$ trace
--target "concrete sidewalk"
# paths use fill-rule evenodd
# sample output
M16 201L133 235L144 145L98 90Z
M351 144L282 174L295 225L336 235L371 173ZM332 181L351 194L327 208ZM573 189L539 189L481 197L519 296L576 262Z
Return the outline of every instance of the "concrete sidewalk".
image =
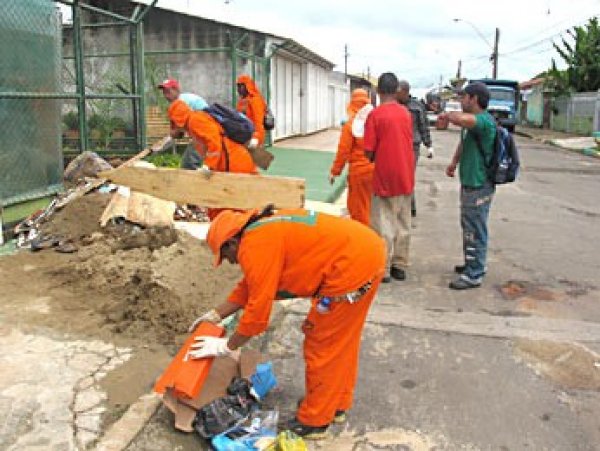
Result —
M563 149L580 153L589 156L600 158L600 144L592 137L587 137L553 130L522 126L518 125L515 130L515 134L535 140L546 144L550 144Z

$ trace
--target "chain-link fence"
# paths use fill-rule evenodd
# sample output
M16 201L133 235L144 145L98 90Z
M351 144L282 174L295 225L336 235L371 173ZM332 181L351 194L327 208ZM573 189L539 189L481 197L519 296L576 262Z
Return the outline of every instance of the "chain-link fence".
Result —
M0 204L4 206L56 192L60 187L62 171L60 116L62 101L58 98L60 94L61 43L60 38L60 16L53 3L46 0L3 0L0 18L0 113L0 132L1 136L0 159Z

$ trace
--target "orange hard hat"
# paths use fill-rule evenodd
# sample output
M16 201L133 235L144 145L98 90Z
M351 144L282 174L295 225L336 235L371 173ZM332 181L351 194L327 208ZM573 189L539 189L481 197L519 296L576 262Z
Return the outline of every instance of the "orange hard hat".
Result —
M229 210L224 210L211 222L206 239L208 245L215 256L214 262L214 266L219 266L222 260L221 248L224 243L236 235L247 225L251 218L259 213L257 209L242 212Z

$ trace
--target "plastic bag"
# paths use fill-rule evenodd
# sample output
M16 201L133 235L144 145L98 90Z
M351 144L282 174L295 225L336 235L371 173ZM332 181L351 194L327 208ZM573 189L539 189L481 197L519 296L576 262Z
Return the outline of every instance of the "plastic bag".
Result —
M248 451L265 450L268 446L274 442L277 433L278 411L259 411L253 413L248 421L214 437L210 442L216 451Z
M303 439L293 432L288 430L278 433L274 443L264 451L308 451L306 444Z
M272 362L265 362L267 363L258 364L254 374L250 376L250 381L252 385L252 393L260 400L272 389L277 385L277 380L273 371Z
M228 395L217 399L202 408L198 411L194 420L194 428L203 439L209 439L243 422L250 414L250 413L258 408L258 404L254 398L250 395L250 385L247 380L235 377L227 388Z

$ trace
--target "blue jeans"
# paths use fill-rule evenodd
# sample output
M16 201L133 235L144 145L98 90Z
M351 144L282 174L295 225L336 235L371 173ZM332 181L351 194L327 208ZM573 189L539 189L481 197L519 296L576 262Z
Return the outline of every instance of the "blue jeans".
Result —
M495 187L492 183L487 183L480 188L461 187L461 194L460 198L461 208L461 224L463 235L463 250L465 262L465 271L462 273L472 282L480 283L486 272L486 262L488 239L488 229L487 225L491 203L495 192Z

